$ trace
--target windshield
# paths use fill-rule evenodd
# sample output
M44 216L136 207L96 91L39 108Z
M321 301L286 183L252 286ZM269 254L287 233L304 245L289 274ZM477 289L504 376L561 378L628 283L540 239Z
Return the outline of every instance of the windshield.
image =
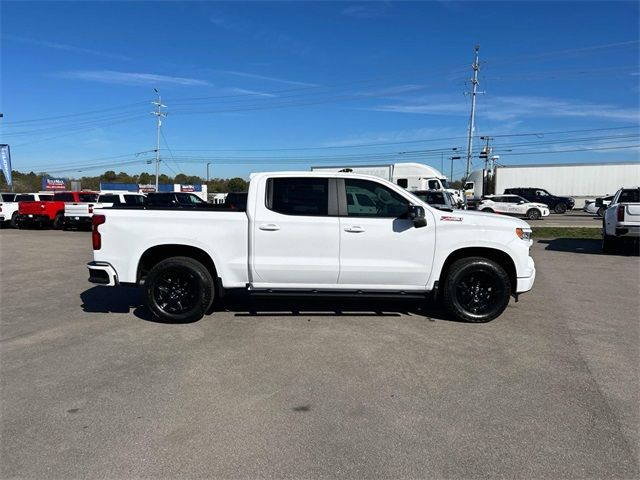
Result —
M443 188L446 189L450 188L447 180L445 179L440 179L440 181L442 185Z

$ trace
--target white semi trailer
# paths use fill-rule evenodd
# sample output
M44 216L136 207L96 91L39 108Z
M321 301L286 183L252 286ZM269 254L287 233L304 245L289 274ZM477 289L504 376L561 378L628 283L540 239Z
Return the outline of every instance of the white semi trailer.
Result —
M431 190L448 191L453 195L455 200L461 203L463 202L463 197L460 191L449 188L446 176L436 169L428 165L417 163L394 163L396 164L372 165L342 166L317 166L311 167L311 171L336 172L351 172L355 173L375 176L392 182L409 191Z
M486 181L486 173L482 170L472 172L464 188L467 201L472 204L484 195L491 193L502 194L505 189L523 187L539 188L547 190L555 195L566 196L581 200L614 194L621 186L640 184L640 162L628 162L626 163L588 163L521 165L500 166L495 169L493 191L486 191L491 182ZM582 208L582 202L576 201L576 208Z

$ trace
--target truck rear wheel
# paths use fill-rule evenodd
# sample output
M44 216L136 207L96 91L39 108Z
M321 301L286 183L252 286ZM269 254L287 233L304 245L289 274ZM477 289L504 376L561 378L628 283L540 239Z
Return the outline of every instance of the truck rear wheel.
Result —
M13 228L18 228L18 221L17 223L18 212L14 212L11 218L10 222L10 226Z
M607 235L606 232L603 232L602 249L603 253L607 254L616 253L619 247L618 240L615 236Z
M196 321L202 318L211 305L214 299L214 284L210 272L198 261L188 257L172 257L159 262L152 268L145 280L145 292L147 305L153 314L161 321L175 323L184 323Z
M62 213L58 213L55 217L52 225L54 229L60 229L63 227L64 219L64 214Z
M511 292L511 283L507 274L503 268L493 261L482 257L469 257L455 261L451 266L444 285L443 299L447 309L456 319L468 322L478 323L491 321L503 313L509 303Z
M490 208L484 208L483 207L482 212L490 213L494 213L494 211Z

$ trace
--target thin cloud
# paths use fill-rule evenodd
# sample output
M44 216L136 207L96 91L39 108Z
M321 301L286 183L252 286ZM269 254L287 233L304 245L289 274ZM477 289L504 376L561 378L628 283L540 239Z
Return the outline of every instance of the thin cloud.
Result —
M640 114L636 108L626 108L613 105L545 97L501 96L483 99L484 106L480 106L478 114L491 120L504 121L511 121L524 118L537 117L578 117L601 118L612 120L640 122ZM455 116L468 115L469 107L464 99L457 100L453 97L431 96L424 96L408 101L376 106L370 110L400 113L423 114Z
M147 73L124 72L105 70L79 70L58 73L56 76L62 78L91 81L105 83L126 85L133 86L152 86L164 84L187 86L214 86L211 83L205 80L191 78L170 76Z
M38 40L36 39L12 35L3 35L3 38L8 40L47 48L51 49L92 56L112 59L117 60L130 61L133 59L127 56L116 54L64 44L54 42Z
M365 4L352 6L345 8L340 12L343 15L358 19L367 19L380 18L386 16L389 6L389 4L385 2L379 2L377 3Z
M242 88L232 88L231 91L236 94L241 94L252 95L271 98L277 97L277 95L270 93L251 90L246 89Z
M240 77L256 79L299 86L303 86L314 87L319 86L316 84L284 79L274 77L266 76L244 72L237 71L221 70L217 70L217 72L229 75L239 76Z

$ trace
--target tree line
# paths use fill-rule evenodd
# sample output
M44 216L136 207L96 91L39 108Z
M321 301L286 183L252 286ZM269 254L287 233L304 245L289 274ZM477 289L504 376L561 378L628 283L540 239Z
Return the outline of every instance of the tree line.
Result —
M158 179L160 184L184 184L188 185L201 184L206 184L209 193L247 192L248 182L238 177L227 179L216 178L206 181L198 176L190 176L179 172L174 178L164 174L160 174ZM155 184L155 175L145 172L135 175L130 175L125 172L117 173L111 169L98 176L86 176L72 179L80 182L82 189L99 190L101 183L122 183ZM42 190L42 177L58 177L44 172L38 173L33 172L25 173L12 169L14 192L36 192ZM7 184L4 175L0 175L0 190L7 191L11 189ZM66 180L70 182L71 178Z

